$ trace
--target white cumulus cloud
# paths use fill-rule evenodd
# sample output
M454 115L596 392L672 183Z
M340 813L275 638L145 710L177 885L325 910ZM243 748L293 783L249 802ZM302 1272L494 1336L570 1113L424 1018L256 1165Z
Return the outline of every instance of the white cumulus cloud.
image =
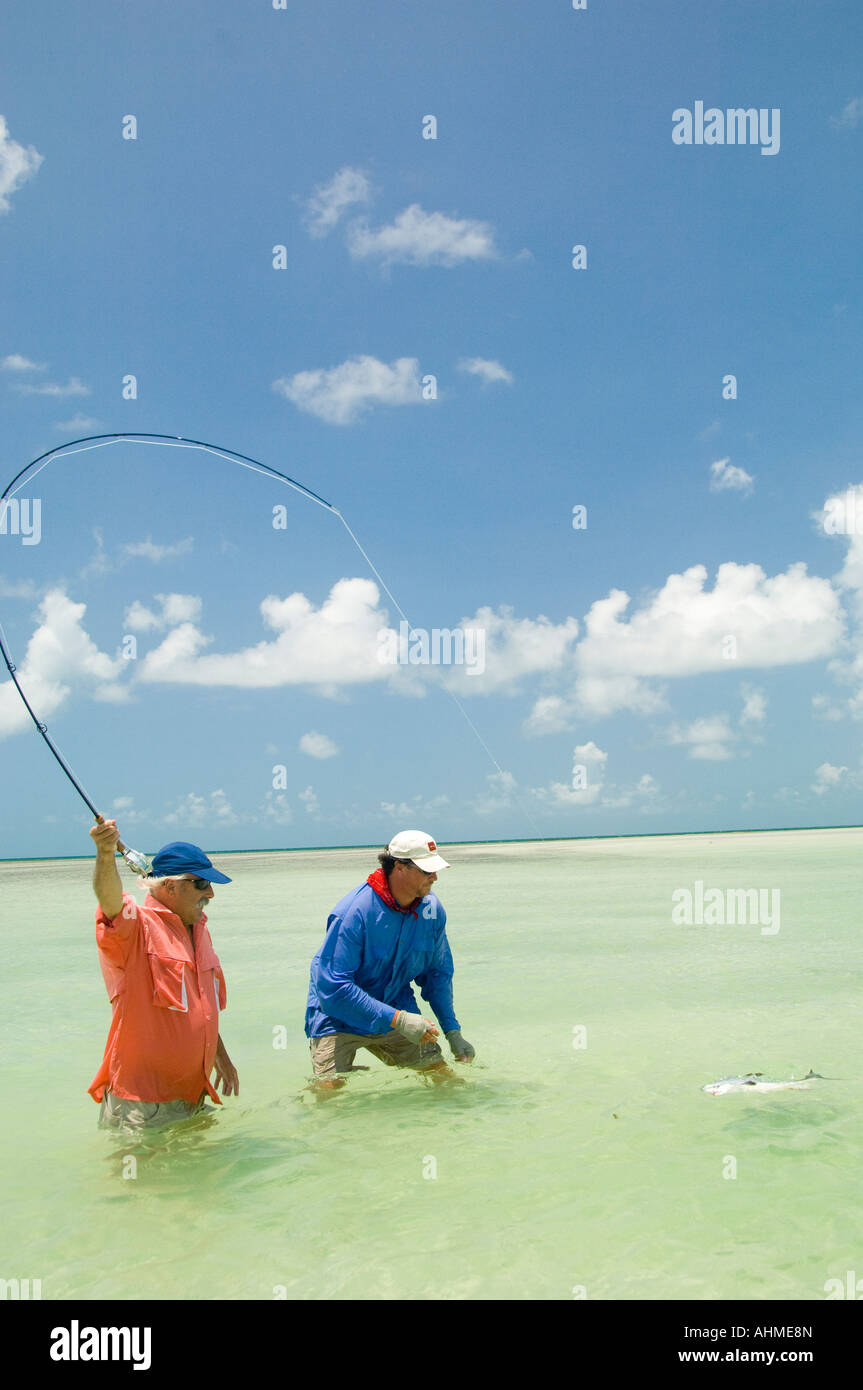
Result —
M425 212L419 204L412 204L397 216L392 224L372 229L362 220L355 221L349 229L348 244L351 255L358 259L377 258L386 264L405 263L416 266L437 265L451 267L463 262L489 259L496 255L493 231L487 223L469 219L458 219L439 212Z
M0 114L0 213L7 213L10 209L9 197L15 192L29 179L33 177L43 162L44 157L32 146L24 146L11 137L5 117Z
M556 624L540 613L535 619L516 617L510 607L503 605L496 611L489 606L480 607L474 616L462 618L459 626L463 633L471 632L471 654L478 657L481 651L485 669L480 669L476 660L476 674L471 674L468 664L433 667L431 672L440 673L444 683L462 695L468 693L485 695L502 691L514 692L521 681L547 673L560 672L568 668L579 631L578 619L567 617L561 624ZM465 652L469 648L465 638Z
M670 575L661 589L626 621L623 616L630 603L629 594L617 589L593 604L585 620L586 635L575 651L576 681L575 693L583 712L605 715L624 708L652 714L666 707L665 697L650 682L652 678L672 678L733 669L801 664L833 654L844 638L845 620L838 596L828 580L809 575L804 562L793 562L784 573L769 577L757 564L721 563L713 589L706 591L707 569L697 564L681 574Z
M118 698L118 689L113 683L127 665L121 657L113 658L100 651L81 624L87 605L72 602L61 589L52 589L42 599L39 610L42 621L29 641L25 655L16 672L24 693L40 718L48 718L63 704L74 688L84 688L97 698ZM30 717L11 680L0 685L0 738L31 726Z
M523 724L523 732L530 737L561 732L569 726L574 716L572 703L559 695L537 697L530 714Z
M856 719L863 718L863 485L857 484L826 498L822 508L811 513L819 531L828 536L839 536L846 547L843 565L833 580L837 590L847 595L848 605L853 617L853 631L842 649L828 665L828 671L840 684L853 686L852 695L839 706L834 705L823 695L814 696L813 705L821 717L829 719L841 718L844 712Z
M422 404L422 398L418 359L405 357L388 364L370 355L358 355L333 368L302 371L289 378L280 378L273 383L273 389L301 409L330 424L345 425L352 423L376 405L394 406Z
M143 681L252 688L265 688L309 683L323 687L327 693L341 685L386 679L393 671L379 662L377 633L385 624L386 612L377 608L379 593L374 581L357 578L338 580L319 609L301 592L281 598L270 594L259 606L265 624L276 636L230 654L202 653L211 640L191 622L182 623L139 663L139 679Z
M337 755L340 751L337 745L326 735L313 731L302 735L299 741L299 750L306 754L317 759L326 759Z

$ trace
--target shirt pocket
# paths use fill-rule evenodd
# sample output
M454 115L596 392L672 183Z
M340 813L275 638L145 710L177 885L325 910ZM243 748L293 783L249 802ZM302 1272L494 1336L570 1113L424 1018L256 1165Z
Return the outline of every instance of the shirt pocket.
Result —
M431 969L435 955L435 940L431 933L419 932L411 944L411 948L405 960L410 979L415 980L418 975L423 975Z
M202 995L207 994L213 998L217 1014L226 1007L226 989L225 978L218 957L209 941L203 940L199 946L197 953L197 966Z
M226 989L225 980L220 966L217 965L212 972L212 976L213 988L217 1012L224 1010L226 1003Z
M153 1005L175 1011L188 1013L188 1002L185 973L187 961L150 952L148 958L153 987Z

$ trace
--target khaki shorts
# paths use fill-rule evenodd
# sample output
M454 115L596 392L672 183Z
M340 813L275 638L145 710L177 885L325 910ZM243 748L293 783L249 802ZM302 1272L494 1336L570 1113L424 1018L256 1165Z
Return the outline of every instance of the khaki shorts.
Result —
M390 1036L380 1034L370 1035L335 1033L310 1038L310 1050L316 1079L330 1080L338 1074L351 1072L356 1053L361 1048L365 1048L387 1065L417 1069L425 1069L444 1060L440 1047L436 1041L418 1045L394 1030Z
M185 1119L204 1110L209 1110L214 1107L205 1106L204 1092L197 1102L188 1102L180 1099L159 1103L120 1098L106 1089L102 1098L97 1127L130 1130L153 1129Z

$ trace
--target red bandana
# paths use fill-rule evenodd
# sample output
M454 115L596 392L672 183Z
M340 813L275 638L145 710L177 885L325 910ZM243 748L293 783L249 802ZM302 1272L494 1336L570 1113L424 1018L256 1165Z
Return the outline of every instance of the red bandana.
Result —
M414 917L418 915L413 909L422 899L416 898L409 907L403 907L398 904L391 893L387 880L382 868L378 868L369 875L367 881L386 905L395 910L402 913L411 912Z

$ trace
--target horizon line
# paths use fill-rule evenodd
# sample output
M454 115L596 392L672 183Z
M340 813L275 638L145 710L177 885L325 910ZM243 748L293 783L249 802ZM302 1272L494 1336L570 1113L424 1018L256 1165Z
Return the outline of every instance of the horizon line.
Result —
M586 840L661 838L671 836L741 834L801 832L817 830L863 829L859 824L815 826L754 827L721 830L669 831L644 834L617 834L582 836L566 836L456 841L441 841L440 844L456 846L559 843ZM248 849L210 849L206 854L227 855L261 853L289 853L324 852L342 850L378 849L377 843L371 844L259 847ZM75 862L92 859L94 854L34 856L17 856L0 859L0 864L46 862Z

